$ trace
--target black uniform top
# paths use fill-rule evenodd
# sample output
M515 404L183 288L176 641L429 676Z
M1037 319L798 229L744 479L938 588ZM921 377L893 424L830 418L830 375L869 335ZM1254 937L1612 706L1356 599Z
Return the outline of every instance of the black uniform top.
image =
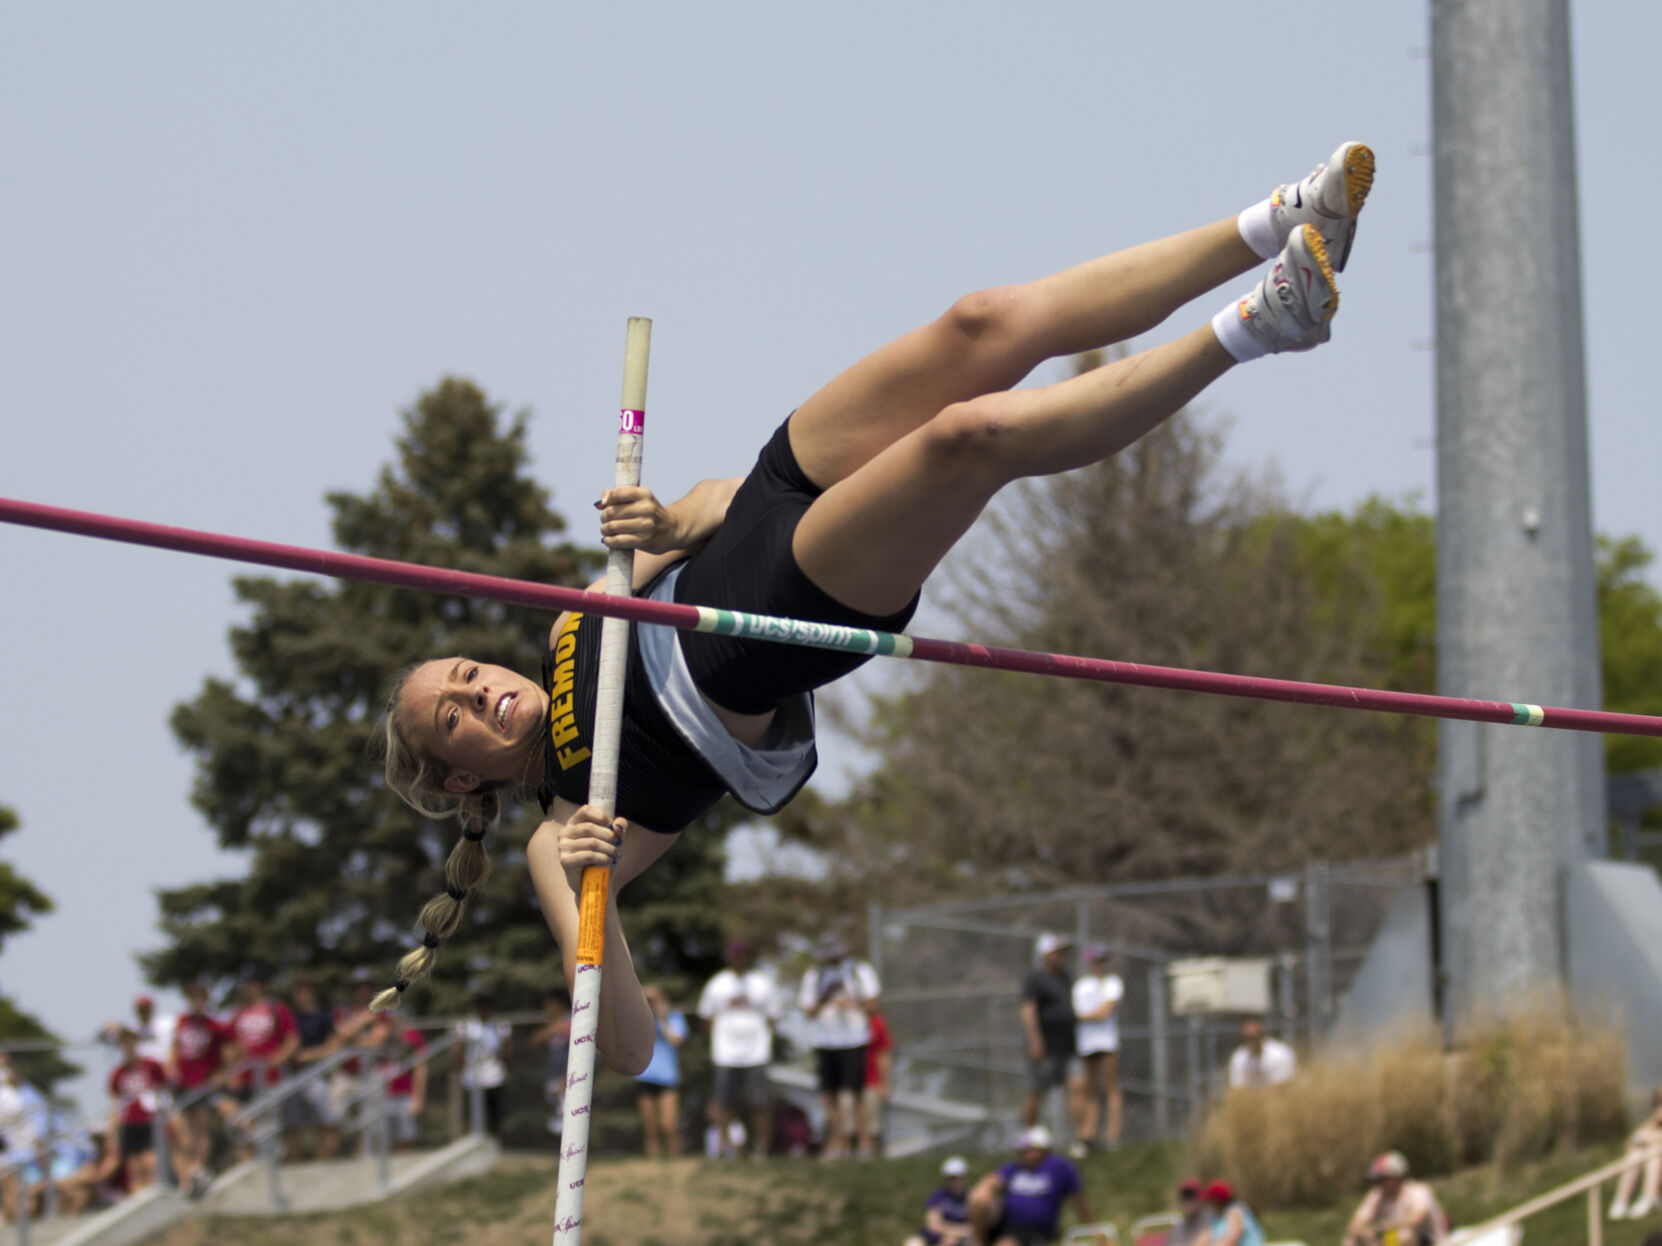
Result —
M726 794L726 785L683 739L659 707L638 650L638 628L631 628L620 749L616 815L660 833L679 832ZM549 742L545 758L545 780L539 794L546 812L555 795L579 805L587 801L596 703L602 616L576 613L567 619L544 661L544 687L550 693Z

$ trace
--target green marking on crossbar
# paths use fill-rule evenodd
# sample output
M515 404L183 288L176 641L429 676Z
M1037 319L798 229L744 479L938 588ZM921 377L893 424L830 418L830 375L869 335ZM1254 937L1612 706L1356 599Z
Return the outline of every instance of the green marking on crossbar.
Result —
M1540 726L1544 721L1544 712L1541 706L1525 703L1511 703L1514 716L1513 725Z

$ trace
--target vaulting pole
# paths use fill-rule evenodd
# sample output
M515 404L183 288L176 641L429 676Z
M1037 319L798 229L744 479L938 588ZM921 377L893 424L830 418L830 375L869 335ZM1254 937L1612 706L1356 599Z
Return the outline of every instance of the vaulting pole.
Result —
M610 878L609 866L589 866L583 871L579 901L579 929L571 1019L570 1044L553 1238L553 1246L578 1246L581 1229ZM610 821L615 815L624 689L627 670L630 621L612 615L603 620L588 799ZM613 487L639 485L651 326L649 318L629 319ZM607 567L607 592L614 597L632 596L633 550L611 550Z

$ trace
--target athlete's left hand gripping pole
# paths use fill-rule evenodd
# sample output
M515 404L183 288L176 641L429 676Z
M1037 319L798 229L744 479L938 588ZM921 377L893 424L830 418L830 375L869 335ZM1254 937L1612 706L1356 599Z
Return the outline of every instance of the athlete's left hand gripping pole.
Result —
M592 865L583 871L579 901L579 929L572 1008L567 1083L553 1240L554 1246L576 1246L580 1239L610 877L610 868ZM588 798L610 821L615 815L624 684L626 675L630 622L610 616L603 621ZM628 324L614 488L639 484L651 323L648 318L631 318ZM607 561L607 593L626 596L632 594L632 550L612 550Z

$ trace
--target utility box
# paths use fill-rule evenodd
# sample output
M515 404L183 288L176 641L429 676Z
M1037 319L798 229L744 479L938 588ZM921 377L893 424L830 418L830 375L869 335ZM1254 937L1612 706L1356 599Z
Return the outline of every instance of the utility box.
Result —
M1166 968L1171 990L1171 1010L1174 1015L1225 1014L1268 1014L1271 1003L1271 960L1266 958L1234 958L1210 957L1171 962Z

